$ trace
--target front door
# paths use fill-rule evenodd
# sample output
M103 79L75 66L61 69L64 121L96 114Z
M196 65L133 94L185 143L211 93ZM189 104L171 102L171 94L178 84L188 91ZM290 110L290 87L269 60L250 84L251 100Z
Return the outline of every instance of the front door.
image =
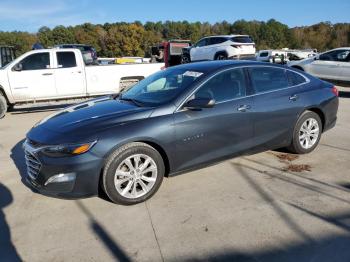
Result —
M250 115L251 98L246 96L247 91L244 71L241 69L230 69L216 75L200 87L188 100L199 97L202 98L214 98L217 104L212 108L207 108L197 111L187 109L184 107L179 109L174 116L176 135L176 150L177 154L175 166L179 167L177 171L187 169L203 163L226 158L244 152L250 148L253 134L253 126Z
M207 39L205 38L201 40L197 43L197 44L193 46L190 50L191 61L197 61L204 60L204 53L205 47L207 43Z
M52 58L50 52L41 52L37 53L31 54L27 56L15 65L12 69L8 70L9 81L14 98L18 101L48 99L57 96L55 84L54 71L52 68Z

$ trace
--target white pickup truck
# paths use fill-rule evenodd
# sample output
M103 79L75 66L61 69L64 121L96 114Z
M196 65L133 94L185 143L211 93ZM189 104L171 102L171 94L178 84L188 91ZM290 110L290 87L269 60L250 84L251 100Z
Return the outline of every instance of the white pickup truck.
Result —
M134 83L160 70L164 67L164 63L156 63L113 65L95 65L85 66L81 51L77 49L41 49L27 52L2 68L0 70L0 118L4 116L8 108L16 104L23 103L85 97L95 96L120 92L129 83Z

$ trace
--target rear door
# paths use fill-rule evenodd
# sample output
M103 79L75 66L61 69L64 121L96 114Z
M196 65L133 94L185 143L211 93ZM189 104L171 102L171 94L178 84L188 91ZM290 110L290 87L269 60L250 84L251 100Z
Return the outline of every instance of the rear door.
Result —
M220 73L213 77L201 86L188 100L195 97L209 98L214 98L217 104L212 108L207 108L197 111L180 108L174 115L176 135L176 150L177 154L176 163L180 170L186 169L194 166L241 153L249 149L252 143L253 130L253 126L249 109L251 105L252 99L248 94L245 74L243 69L229 69Z
M55 52L55 79L57 92L59 97L74 96L79 96L86 95L86 82L85 75L83 71L83 66L81 63L81 59L77 59L76 55L80 53L72 51L66 51L64 49Z
M22 100L49 99L57 95L55 84L54 72L52 58L52 52L46 51L30 54L17 63L14 67L8 70L8 75L9 81L13 95L16 100ZM16 70L17 65L21 67L21 70Z
M300 84L308 81L297 73L300 82L289 80L289 70L281 68L265 66L249 67L249 73L252 85L254 89L253 104L252 110L254 126L254 143L258 150L263 150L275 148L288 144L291 139L291 135L293 131L295 123L303 107L300 98L301 89Z

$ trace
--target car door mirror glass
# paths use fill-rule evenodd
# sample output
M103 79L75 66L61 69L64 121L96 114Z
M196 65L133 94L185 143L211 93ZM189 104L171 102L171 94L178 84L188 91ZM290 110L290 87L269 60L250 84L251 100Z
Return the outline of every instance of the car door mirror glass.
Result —
M13 68L13 71L22 71L23 67L22 63L20 63L16 64Z
M205 108L210 108L214 107L215 103L215 100L212 98L205 98L199 97L190 100L185 103L184 108L186 108L192 110L199 110Z

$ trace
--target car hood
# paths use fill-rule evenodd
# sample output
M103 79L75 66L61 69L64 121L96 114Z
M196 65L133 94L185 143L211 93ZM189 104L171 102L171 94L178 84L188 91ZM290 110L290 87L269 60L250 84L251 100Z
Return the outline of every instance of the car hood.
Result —
M82 134L87 135L129 121L140 119L148 118L152 112L154 108L144 107L139 107L131 103L114 99L111 96L98 99L92 100L66 108L43 119L32 128L28 135L30 137L41 137L46 136L44 130L59 134L69 134L70 137L73 133L76 135Z
M301 60L295 61L290 61L288 64L288 66L294 66L299 65L301 66L306 65L311 63L315 60L313 56L312 58L306 58Z

